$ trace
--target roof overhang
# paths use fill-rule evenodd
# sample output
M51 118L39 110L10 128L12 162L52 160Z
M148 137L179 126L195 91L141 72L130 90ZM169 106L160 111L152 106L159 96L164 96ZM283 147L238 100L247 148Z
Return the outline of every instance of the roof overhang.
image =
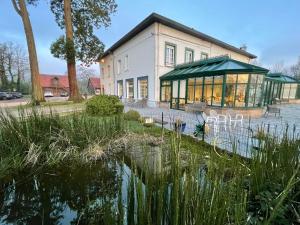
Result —
M246 51L219 40L189 27L170 19L155 13L152 13L145 19L135 27L118 41L114 44L101 55L99 56L99 60L100 60L105 57L111 53L119 47L131 39L139 33L151 25L156 22L188 34L206 41L211 42L226 49L233 51L240 54L248 57L252 59L257 58L257 56Z

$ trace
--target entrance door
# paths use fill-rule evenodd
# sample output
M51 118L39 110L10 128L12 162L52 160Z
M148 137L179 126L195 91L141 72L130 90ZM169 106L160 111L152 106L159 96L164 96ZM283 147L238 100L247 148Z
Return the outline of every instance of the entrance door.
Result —
M171 108L174 109L179 109L184 110L184 109L186 102L186 80L176 80L172 81L172 93Z

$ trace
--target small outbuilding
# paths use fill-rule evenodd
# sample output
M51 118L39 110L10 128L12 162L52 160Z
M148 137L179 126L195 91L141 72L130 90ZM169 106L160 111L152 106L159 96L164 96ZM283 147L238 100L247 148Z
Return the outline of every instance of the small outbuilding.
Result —
M280 101L282 101L289 102L300 98L300 81L290 76L286 75L282 73L270 73L266 75L264 92L265 92L264 99L264 105L271 104L273 104L276 99Z
M91 94L99 95L103 93L103 86L101 84L100 78L94 77L90 77L88 81L88 89Z

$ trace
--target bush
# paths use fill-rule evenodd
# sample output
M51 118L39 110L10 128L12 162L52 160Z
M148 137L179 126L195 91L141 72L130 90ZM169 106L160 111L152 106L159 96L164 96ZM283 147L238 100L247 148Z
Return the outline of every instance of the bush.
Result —
M104 116L108 116L122 113L124 109L124 105L122 104L117 96L99 95L100 96L95 96L90 99L86 104L86 112L90 115Z
M140 117L140 116L139 112L138 112L134 110L130 110L124 114L124 119L127 120L135 121L139 121Z

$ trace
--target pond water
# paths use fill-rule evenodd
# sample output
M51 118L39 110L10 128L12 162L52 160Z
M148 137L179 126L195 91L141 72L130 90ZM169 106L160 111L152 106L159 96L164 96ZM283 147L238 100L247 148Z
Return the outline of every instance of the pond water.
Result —
M25 171L21 174L1 183L0 196L0 225L9 224L64 224L115 224L116 220L116 211L118 195L120 188L126 189L127 181L130 174L130 169L126 165L115 160L106 160L90 166L81 166L71 167L65 166L61 168L36 170L31 174ZM126 195L122 197L124 202L126 202Z

